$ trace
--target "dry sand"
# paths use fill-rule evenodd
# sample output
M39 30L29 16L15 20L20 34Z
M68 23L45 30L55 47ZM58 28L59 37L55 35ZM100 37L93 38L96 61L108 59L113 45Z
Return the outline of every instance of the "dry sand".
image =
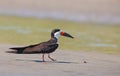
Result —
M56 50L56 52L52 53L52 56L58 60L54 62L53 62L48 59L46 55L46 62L41 62L41 55L37 54L32 55L26 54L22 55L5 53L5 51L11 50L7 48L12 47L15 45L11 45L1 44L0 47L0 76L120 76L120 56L118 55L101 54L94 52L86 52L76 51L72 51ZM88 63L84 63L85 60Z

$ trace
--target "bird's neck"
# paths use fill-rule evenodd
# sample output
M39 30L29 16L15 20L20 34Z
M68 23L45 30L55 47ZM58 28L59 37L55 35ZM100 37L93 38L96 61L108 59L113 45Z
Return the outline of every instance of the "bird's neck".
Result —
M54 37L52 37L49 41L53 43L58 43L58 39Z

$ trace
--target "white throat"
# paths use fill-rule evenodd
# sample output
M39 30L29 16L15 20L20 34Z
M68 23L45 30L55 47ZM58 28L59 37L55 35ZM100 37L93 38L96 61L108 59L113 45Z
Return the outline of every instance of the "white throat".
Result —
M55 33L54 32L54 37L58 39L60 35L60 31L59 31Z

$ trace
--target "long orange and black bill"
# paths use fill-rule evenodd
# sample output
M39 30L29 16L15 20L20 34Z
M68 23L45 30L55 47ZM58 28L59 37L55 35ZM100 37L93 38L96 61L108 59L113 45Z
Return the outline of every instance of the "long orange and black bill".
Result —
M71 38L75 38L69 34L65 32L61 31L61 33L59 33L63 36L64 36Z

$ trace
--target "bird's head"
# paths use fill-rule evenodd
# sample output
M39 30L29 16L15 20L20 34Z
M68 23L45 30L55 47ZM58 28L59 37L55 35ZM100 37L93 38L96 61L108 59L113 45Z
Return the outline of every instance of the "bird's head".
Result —
M59 36L63 36L71 38L75 38L74 37L67 33L59 29L54 29L53 31L52 29L51 36L52 37L54 37L58 39Z

